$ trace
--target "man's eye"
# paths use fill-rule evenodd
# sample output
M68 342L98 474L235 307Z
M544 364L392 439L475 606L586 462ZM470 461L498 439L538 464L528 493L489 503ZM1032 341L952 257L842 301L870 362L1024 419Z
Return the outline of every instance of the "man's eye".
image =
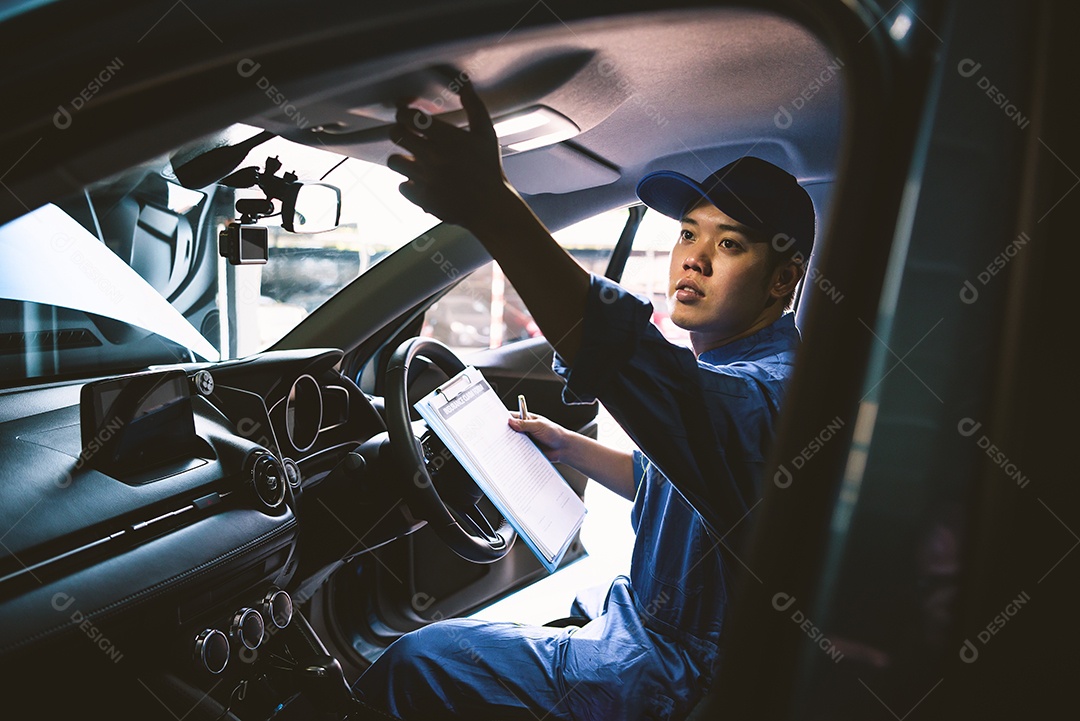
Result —
M725 238L720 241L720 246L726 249L737 249L741 248L739 243L731 239Z
M680 232L680 240L687 241L693 241L694 237L692 232L686 229L682 229Z

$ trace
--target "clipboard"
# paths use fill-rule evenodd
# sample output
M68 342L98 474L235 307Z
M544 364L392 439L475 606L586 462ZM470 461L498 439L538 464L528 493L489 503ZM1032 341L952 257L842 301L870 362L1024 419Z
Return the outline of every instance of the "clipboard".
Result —
M529 437L510 428L506 421L510 413L478 369L470 366L416 403L414 407L514 529L550 574L557 568L584 520L586 510L583 502Z

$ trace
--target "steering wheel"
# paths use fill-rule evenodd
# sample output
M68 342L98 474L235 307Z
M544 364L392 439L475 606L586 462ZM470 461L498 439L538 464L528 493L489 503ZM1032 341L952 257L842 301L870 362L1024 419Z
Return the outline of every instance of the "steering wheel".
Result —
M409 371L418 357L434 364L451 378L465 369L465 365L447 346L431 338L416 337L401 344L391 356L385 377L386 385L385 403L391 454L407 481L405 494L410 507L417 516L426 520L441 540L460 557L475 563L491 563L500 559L508 553L516 538L516 532L505 518L500 516L497 525L491 523L475 501L466 508L459 508L460 503L448 503L434 486L422 445L413 430L408 397Z

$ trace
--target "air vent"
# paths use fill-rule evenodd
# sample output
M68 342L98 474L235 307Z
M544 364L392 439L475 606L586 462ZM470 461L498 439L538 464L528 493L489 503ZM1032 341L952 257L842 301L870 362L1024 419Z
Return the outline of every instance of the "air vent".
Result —
M83 328L52 330L29 332L12 332L0 333L0 355L25 354L28 350L39 351L48 351L101 346L101 342L90 330Z

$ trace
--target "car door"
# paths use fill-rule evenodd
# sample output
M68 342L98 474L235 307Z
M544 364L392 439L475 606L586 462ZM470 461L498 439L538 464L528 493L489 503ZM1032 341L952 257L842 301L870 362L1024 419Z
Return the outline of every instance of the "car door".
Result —
M732 659L691 719L713 718L718 712L764 718L1051 718L1068 705L1077 670L1075 608L1077 487L1065 408L1072 383L1057 384L1054 341L1062 328L1075 326L1070 285L1052 281L1067 266L1073 218L1067 198L1075 187L1076 133L1067 126L1075 78L1073 46L1076 10L1072 5L1003 3L988 15L978 3L916 4L915 35L935 61L926 66L893 56L889 72L907 76L926 104L882 114L893 122L854 128L828 241L851 261L867 236L894 237L892 254L861 299L849 291L843 304L817 304L808 316L808 340L787 402L797 409L779 440L751 550L740 557L751 576L733 605L726 654ZM869 260L846 267L831 254L821 272L846 290L858 288L878 266ZM856 56L875 28L851 34L843 59L871 76L877 61ZM874 151L892 150L917 138L899 158L907 166L886 171ZM915 10L903 2L877 21L886 28ZM871 80L851 94L869 104L880 85ZM849 437L829 431L830 418L847 423ZM907 177L907 193L877 180ZM859 406L856 414L841 409L845 393ZM860 355L858 373L845 366Z

